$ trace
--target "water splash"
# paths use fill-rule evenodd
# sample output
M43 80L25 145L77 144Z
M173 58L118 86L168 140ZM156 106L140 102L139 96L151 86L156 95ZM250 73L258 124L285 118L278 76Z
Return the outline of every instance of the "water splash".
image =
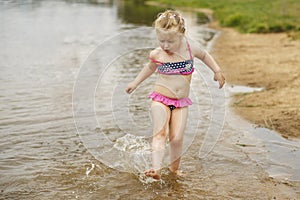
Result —
M121 151L129 152L138 154L140 153L151 152L151 146L149 142L145 137L141 136L137 136L130 134L126 134L126 135L122 137L117 139L114 145L114 148L116 148Z
M113 147L119 151L120 157L122 157L123 162L124 166L123 167L128 171L135 174L142 174L145 170L149 168L149 164L151 163L151 145L147 138L146 138L142 136L137 136L130 134L126 134L126 135L117 139Z
M87 168L86 171L86 176L88 177L91 171L93 171L95 167L95 164L93 163L91 163L91 168Z

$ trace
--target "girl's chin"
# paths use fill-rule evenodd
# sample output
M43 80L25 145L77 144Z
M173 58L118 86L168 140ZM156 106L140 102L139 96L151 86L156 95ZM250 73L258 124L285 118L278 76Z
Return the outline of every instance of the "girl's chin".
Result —
M174 53L168 50L164 50L167 54L172 55Z

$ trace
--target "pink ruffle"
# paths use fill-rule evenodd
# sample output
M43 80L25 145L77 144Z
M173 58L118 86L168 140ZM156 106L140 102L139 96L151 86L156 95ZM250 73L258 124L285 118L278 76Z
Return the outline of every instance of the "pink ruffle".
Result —
M160 102L168 106L171 105L172 105L178 108L182 107L186 107L187 106L192 105L192 103L191 99L187 97L185 98L177 99L169 98L160 94L156 92L152 92L148 97L155 101Z

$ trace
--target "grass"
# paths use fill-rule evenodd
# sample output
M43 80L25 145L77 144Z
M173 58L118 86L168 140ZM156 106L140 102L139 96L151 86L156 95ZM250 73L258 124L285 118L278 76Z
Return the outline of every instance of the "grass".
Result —
M169 7L183 7L204 8L208 8L214 11L213 17L219 22L221 26L232 27L244 33L265 33L288 32L300 32L300 0L154 0L154 2L165 4Z

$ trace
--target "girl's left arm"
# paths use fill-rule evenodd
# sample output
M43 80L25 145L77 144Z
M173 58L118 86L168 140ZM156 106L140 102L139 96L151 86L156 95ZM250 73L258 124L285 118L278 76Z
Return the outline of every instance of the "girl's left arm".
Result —
M203 50L197 44L197 47L193 47L192 51L195 57L199 59L211 69L214 73L214 80L219 82L219 88L222 88L225 83L225 79L218 64L217 63L214 59L207 51Z

